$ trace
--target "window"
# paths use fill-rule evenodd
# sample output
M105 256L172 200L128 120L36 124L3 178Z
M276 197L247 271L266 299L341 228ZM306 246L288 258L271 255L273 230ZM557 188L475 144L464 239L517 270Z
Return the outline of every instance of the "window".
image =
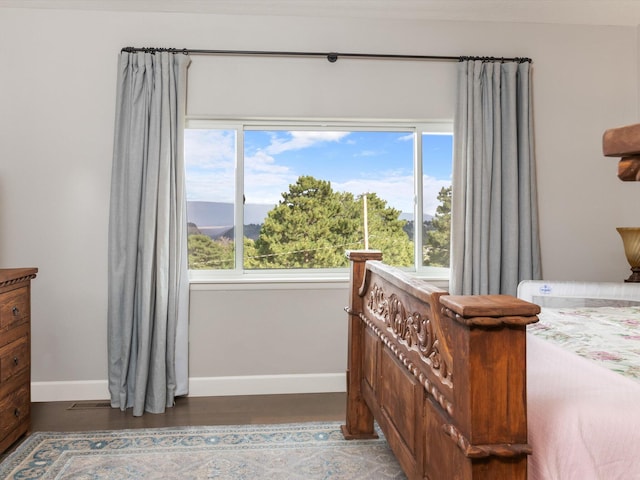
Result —
M372 124L340 123L315 124L298 122L293 124L248 122L230 125L208 120L188 120L185 132L185 157L187 201L189 269L215 276L267 273L291 273L304 274L343 271L348 266L345 250L369 248L382 250L385 262L435 278L448 278L452 142L451 125Z

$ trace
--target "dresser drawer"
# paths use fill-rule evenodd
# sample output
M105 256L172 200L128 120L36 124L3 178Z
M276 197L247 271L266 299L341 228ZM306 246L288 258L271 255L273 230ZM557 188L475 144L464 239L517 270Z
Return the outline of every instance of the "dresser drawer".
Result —
M30 363L29 341L27 336L24 336L10 344L0 348L0 385L4 384L13 376L28 368Z
M31 280L36 277L38 268L18 268L0 269L0 456L22 436L30 430L30 337L30 318Z
M20 324L27 322L30 314L29 291L28 287L23 287L0 294L0 329L7 329Z
M0 440L6 436L23 422L29 419L30 409L30 393L28 387L24 386L12 392L0 400Z

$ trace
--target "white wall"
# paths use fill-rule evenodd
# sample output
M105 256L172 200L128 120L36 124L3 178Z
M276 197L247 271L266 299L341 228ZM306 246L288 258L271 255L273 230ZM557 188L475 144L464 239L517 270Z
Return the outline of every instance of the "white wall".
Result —
M621 280L629 274L615 226L640 224L637 208L640 184L617 181L617 160L601 156L601 135L605 129L638 121L637 28L530 24L503 24L200 15L38 10L1 8L0 13L0 217L0 267L35 266L41 268L33 290L33 362L34 400L106 396L106 279L107 225L117 54L123 46L161 46L226 49L292 50L459 55L527 56L534 59L534 99L544 277L551 279ZM453 112L454 64L413 65L340 59L335 65L322 60L217 59L194 56L190 70L190 114L221 113L225 115L390 116L413 119L423 114L445 118ZM346 350L346 285L340 283L319 288L220 291L197 288L191 292L191 375L200 379L254 375L343 375ZM245 80L259 65L258 76L248 86L265 85L277 104L265 102L264 95L249 97L250 89L230 82L222 94L216 87L232 74ZM284 72L294 72L307 82L293 98L287 94L295 83L284 83ZM392 96L378 90L387 82L403 86L393 89ZM230 98L237 100L237 109L223 101ZM412 77L425 73L418 82ZM433 91L439 92L425 103Z

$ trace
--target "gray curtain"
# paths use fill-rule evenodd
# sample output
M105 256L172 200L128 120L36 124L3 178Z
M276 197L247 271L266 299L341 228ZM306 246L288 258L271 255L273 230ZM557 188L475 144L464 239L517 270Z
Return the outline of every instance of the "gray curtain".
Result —
M183 146L183 127L186 96L186 74L190 59L187 55L164 52L146 53L123 53L119 56L114 148L111 185L108 263L108 371L111 406L123 410L133 407L133 416L140 416L144 412L161 413L174 404L174 396L187 393L187 341L188 289L186 247L186 203L184 191Z
M524 279L540 279L541 271L531 97L531 71L529 62L474 60L462 60L458 67L458 87L456 114L454 125L454 161L453 172L450 292L454 294L516 294L517 284Z

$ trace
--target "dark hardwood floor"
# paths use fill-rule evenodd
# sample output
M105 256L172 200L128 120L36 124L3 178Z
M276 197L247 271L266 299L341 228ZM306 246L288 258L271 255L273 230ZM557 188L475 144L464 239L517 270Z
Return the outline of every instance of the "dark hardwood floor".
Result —
M69 432L74 431L111 430L181 426L263 424L327 421L344 421L346 408L346 393L325 393L321 394L298 394L210 397L177 397L175 406L166 410L165 414L152 414L146 413L140 417L133 417L131 408L124 412L110 407L107 401L80 402L36 402L31 404L31 431ZM0 462L18 446L22 438L0 456Z
M130 409L124 412L110 407L107 401L83 402L59 402L31 403L32 431L77 431L146 428L181 426L289 423L315 421L339 421L345 419L346 393L314 394L264 395L212 397L178 397L174 407L168 408L164 414L152 414L146 413L140 417L133 417Z

